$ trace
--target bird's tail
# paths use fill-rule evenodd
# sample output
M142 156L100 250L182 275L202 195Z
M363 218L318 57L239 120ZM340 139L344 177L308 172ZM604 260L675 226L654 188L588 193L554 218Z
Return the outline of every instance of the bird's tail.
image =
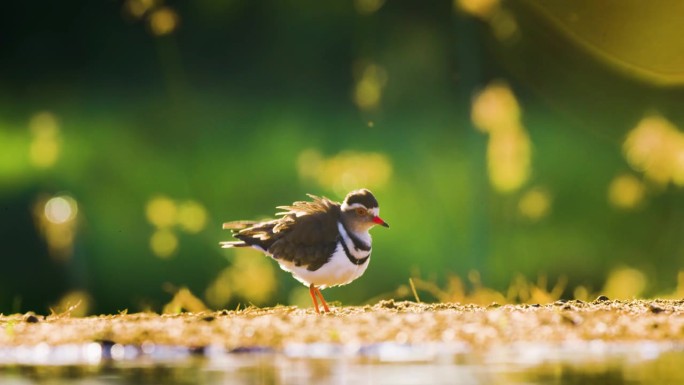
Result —
M236 230L240 230L254 225L258 223L259 222L255 221L239 220L241 221L237 221L227 222L223 223L222 227L225 231L225 229Z
M227 248L246 247L251 246L242 241L225 241L219 243L222 249L223 248Z

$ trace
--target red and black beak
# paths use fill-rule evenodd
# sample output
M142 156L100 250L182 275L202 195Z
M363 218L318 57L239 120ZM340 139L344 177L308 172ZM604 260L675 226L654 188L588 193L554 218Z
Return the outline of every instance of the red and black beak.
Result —
M385 227L388 228L390 227L388 223L387 223L382 219L378 216L374 216L373 218L373 222L380 225Z

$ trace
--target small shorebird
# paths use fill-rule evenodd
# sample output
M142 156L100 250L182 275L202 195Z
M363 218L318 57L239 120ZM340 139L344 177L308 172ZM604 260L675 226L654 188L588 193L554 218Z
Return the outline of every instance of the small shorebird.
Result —
M325 313L330 310L320 290L334 286L345 285L360 277L368 267L371 251L371 238L369 231L374 225L390 226L379 217L379 208L377 200L368 189L360 189L349 193L341 204L325 198L307 194L313 201L298 201L289 206L278 206L282 211L276 214L281 218L264 221L239 221L223 223L223 228L233 230L233 236L240 241L220 242L222 248L245 247L252 247L265 253L276 261L282 269L289 272L299 281L308 287L316 312L320 313L317 297L321 301Z

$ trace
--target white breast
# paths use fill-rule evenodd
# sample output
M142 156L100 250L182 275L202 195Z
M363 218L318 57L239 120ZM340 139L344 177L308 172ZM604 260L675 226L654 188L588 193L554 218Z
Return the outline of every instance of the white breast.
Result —
M370 257L362 264L358 265L351 262L347 256L342 246L339 241L332 256L325 265L314 271L310 271L304 266L296 266L291 262L285 261L281 259L276 259L282 269L291 273L299 281L307 286L313 284L321 289L334 286L345 285L360 277L365 271L369 264ZM348 249L354 258L360 259L370 255L370 251L356 250L351 240L343 227L340 224L338 227L342 236L342 241L346 243ZM367 233L357 236L369 245L371 240L370 235Z
M314 271L309 270L303 266L296 266L290 262L281 260L277 260L282 269L292 273L293 277L308 287L311 283L322 289L328 287L343 285L348 284L362 275L365 271L369 263L370 258L360 265L357 265L350 262L340 244L339 243L330 260L320 268Z

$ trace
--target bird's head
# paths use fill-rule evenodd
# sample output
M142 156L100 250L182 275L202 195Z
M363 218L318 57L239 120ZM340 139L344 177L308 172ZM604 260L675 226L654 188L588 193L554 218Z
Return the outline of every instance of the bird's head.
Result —
M341 211L344 223L351 231L358 232L366 231L375 225L380 225L389 228L389 225L379 217L379 206L377 200L369 190L365 189L360 189L351 192L346 196L341 206Z

